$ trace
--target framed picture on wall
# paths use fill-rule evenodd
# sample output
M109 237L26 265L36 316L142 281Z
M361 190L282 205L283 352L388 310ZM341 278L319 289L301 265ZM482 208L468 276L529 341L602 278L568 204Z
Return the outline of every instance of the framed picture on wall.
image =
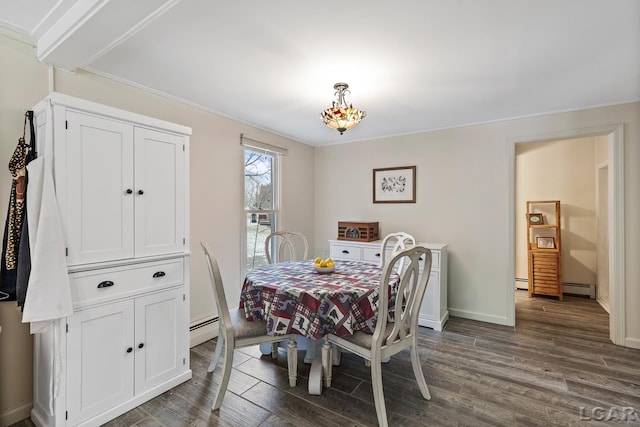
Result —
M373 169L373 203L416 203L416 166L405 166L403 167L397 167Z
M555 241L554 237L537 237L536 240L536 245L538 249L555 249Z

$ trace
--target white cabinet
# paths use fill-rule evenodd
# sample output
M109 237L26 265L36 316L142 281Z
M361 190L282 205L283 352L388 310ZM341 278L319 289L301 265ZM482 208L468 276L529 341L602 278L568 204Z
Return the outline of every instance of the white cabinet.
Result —
M37 426L98 426L191 378L189 363L189 283L188 162L189 128L55 93L34 107L38 130L39 153L53 164L55 189L67 248L67 260L74 314L56 321L51 327L35 336L34 357L34 405L31 418Z
M174 376L186 363L182 339L177 332L183 326L184 308L183 295L180 289L170 289L162 292L79 311L68 319L67 343L68 383L67 423L73 425L100 414L149 390Z
M418 242L432 251L432 265L427 287L419 315L419 325L432 328L437 331L441 331L449 316L447 298L447 244ZM381 241L363 242L356 242L340 240L329 240L330 252L330 257L336 260L357 260L379 265L381 257ZM391 252L391 247L387 247L387 260Z
M63 207L69 246L68 265L74 265L185 251L184 223L184 170L185 136L146 128L129 123L66 108L59 112L65 116L65 150L64 169L57 174L67 196Z

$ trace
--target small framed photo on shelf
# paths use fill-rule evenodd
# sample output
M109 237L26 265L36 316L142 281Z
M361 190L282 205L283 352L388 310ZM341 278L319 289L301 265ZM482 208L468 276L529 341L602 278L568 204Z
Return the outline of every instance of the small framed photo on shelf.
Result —
M555 241L554 237L537 237L536 240L536 245L538 249L555 249Z
M529 225L539 225L544 224L544 220L543 215L542 213L528 213L527 216Z

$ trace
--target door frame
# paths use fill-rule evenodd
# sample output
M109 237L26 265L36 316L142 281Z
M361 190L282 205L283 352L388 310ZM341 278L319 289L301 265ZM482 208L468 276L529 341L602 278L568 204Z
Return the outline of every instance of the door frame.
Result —
M515 289L513 285L515 276L515 148L516 144L580 138L592 136L608 136L609 217L608 221L609 243L610 330L610 339L615 344L624 346L626 334L625 315L625 262L624 219L624 124L613 124L602 126L564 130L542 134L535 134L523 135L509 138L507 145L509 167L508 172L508 183L509 189L507 214L509 255L511 261L508 265L507 292L507 308L508 324L515 325Z

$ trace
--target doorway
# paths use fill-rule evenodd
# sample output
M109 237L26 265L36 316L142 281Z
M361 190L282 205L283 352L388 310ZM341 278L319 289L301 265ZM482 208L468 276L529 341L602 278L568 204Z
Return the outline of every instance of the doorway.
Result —
M623 125L613 125L594 128L578 129L537 136L531 135L515 139L509 145L511 164L509 181L511 186L509 205L509 229L511 258L513 262L510 273L512 278L516 279L516 245L520 243L516 238L516 221L522 218L517 216L516 199L516 145L537 142L544 142L601 136L606 138L606 148L608 165L606 171L606 184L600 182L597 186L606 185L606 219L602 220L606 225L608 248L608 253L604 254L608 261L607 278L609 301L610 327L610 338L613 343L625 346L624 265L624 212L623 181ZM514 304L509 309L508 314L512 316L512 322L515 326L515 287L511 281L508 292L510 296L508 303ZM580 212L574 212L577 219ZM590 173L594 173L593 167Z

